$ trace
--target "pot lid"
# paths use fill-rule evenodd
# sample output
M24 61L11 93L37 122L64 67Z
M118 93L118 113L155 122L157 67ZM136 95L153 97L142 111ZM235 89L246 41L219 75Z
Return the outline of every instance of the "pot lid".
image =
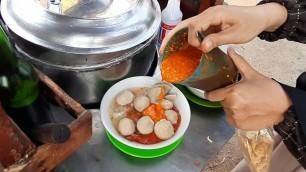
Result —
M159 5L156 0L2 0L1 7L1 11L3 18L10 29L16 34L24 39L41 46L63 52L85 54L108 53L124 50L135 46L142 43L154 35L157 31L160 24L161 14Z

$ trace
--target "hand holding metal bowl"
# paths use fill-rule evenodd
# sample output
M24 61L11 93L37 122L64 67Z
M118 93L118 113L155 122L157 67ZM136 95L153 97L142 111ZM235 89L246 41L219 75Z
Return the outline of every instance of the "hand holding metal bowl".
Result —
M210 91L227 86L233 83L237 80L238 75L238 71L230 57L219 48L215 48L208 53L203 54L199 63L197 67L191 75L187 78L179 82L178 83L183 85L200 89L206 91ZM174 53L182 51L187 47L191 45L188 44L188 28L183 28L175 33L169 40L165 46L162 55L162 61L163 61ZM199 39L203 39L203 35L198 33Z

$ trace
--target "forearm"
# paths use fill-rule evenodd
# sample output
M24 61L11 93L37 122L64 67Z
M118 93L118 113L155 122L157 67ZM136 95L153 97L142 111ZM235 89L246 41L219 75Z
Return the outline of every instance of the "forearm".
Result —
M258 7L261 4L272 4L277 3L287 9L287 16L286 20L282 25L277 28L277 24L276 26L266 30L260 34L259 35L260 38L264 40L271 41L275 41L281 39L287 39L291 41L301 42L302 43L306 43L306 0L263 0L259 3ZM272 30L276 28L276 30Z
M266 21L265 19L266 27L264 31L270 32L274 32L276 30L282 25L284 24L287 19L287 9L283 6L277 3L268 3L257 6L257 7L261 8L263 13L267 15L265 15Z

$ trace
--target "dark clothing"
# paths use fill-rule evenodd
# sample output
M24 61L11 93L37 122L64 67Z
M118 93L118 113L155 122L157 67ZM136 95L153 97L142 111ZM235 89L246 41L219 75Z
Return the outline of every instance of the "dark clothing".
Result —
M288 13L288 17L286 22L279 28L274 32L264 32L259 35L260 38L264 40L271 41L275 41L281 39L286 39L292 41L300 42L302 43L306 43L306 0L263 0L258 4L262 4L270 2L275 2L281 4L287 9Z
M300 123L296 116L296 113L294 108L292 105L286 113L285 118L286 119L279 124L275 126L274 127L275 131L281 135L283 139L283 141L289 151L306 170L306 150L305 152L306 144L306 139L305 135L303 135Z
M305 72L298 77L296 88L292 87L282 84L281 85L291 99L293 104L285 114L285 119L279 124L274 127L275 131L279 133L283 137L283 141L288 149L295 157L306 170L306 74ZM306 43L306 0L262 0L259 4L274 2L278 3L282 5L287 9L288 13L287 21L279 28L274 32L262 32L259 36L259 38L269 41L275 41L281 39L285 39L302 43Z

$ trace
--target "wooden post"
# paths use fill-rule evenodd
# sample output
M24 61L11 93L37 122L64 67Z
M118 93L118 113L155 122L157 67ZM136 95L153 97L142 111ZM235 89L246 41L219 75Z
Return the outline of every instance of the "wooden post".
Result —
M24 160L25 163L28 156L29 158L34 151L35 147L33 143L30 140L14 122L7 115L0 103L0 162L4 168L6 168L18 161Z

